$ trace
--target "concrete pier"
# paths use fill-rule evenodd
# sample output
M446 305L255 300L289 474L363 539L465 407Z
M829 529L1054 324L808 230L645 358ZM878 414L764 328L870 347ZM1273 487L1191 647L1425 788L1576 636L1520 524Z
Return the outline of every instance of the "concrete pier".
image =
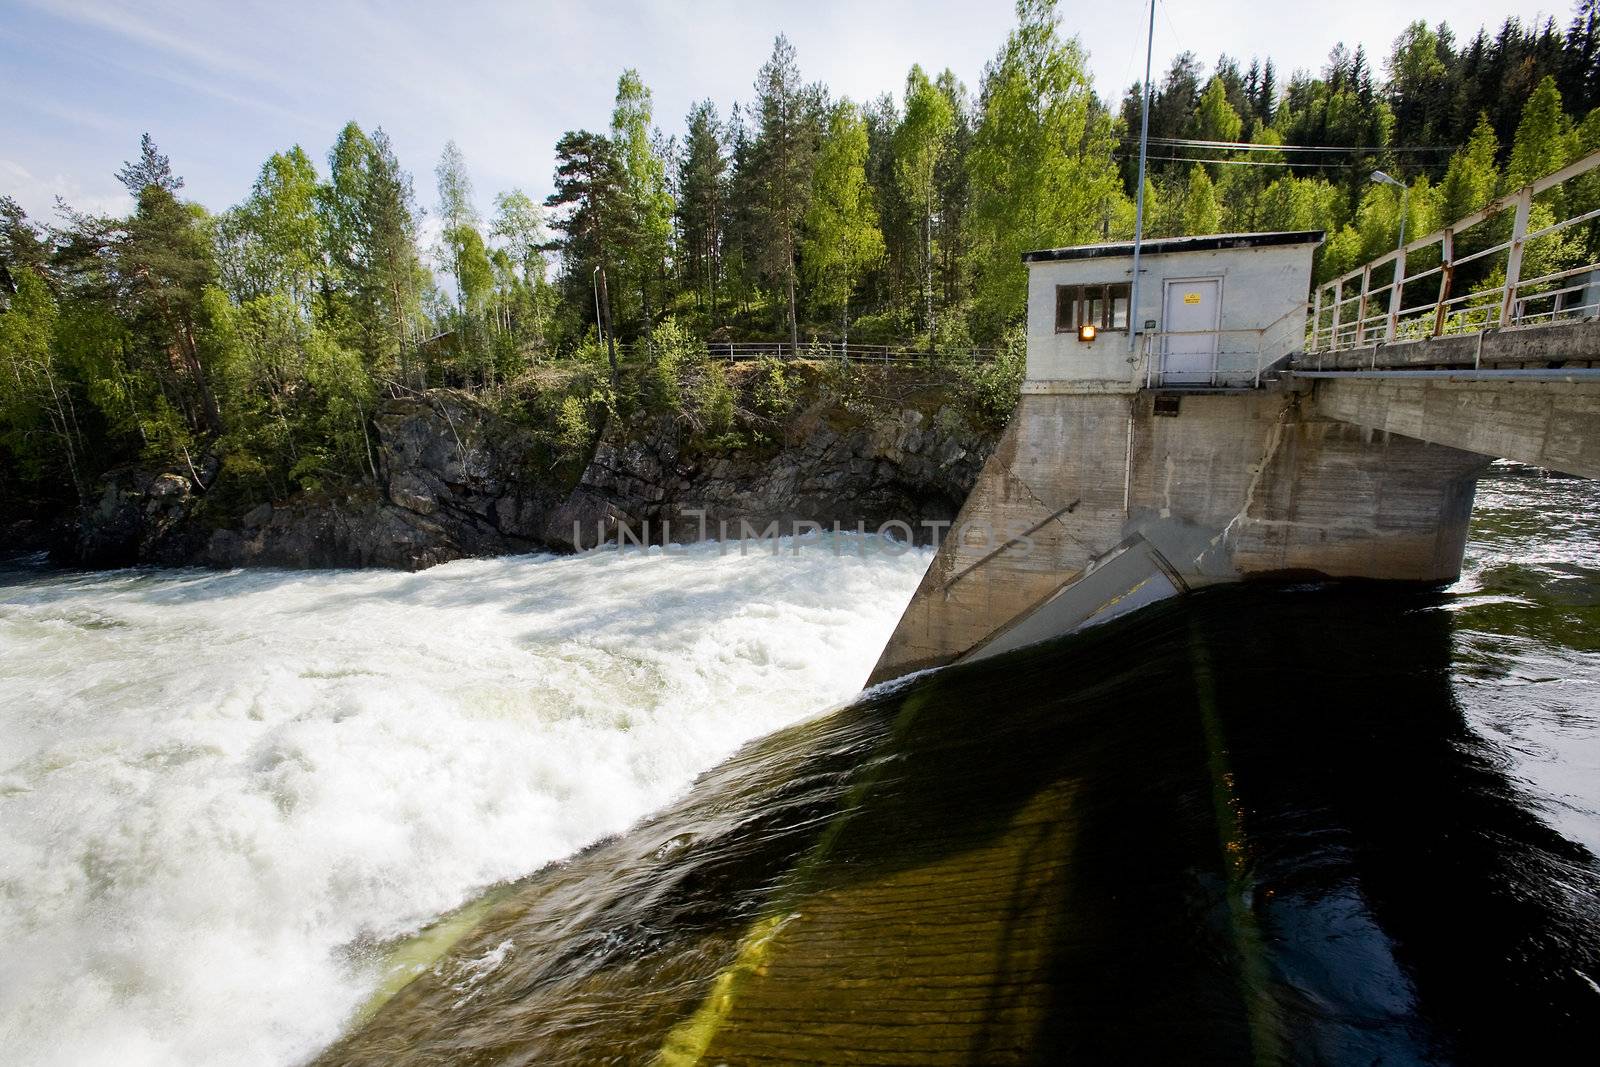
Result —
M1029 252L1028 368L1016 414L875 667L872 682L960 660L981 659L1079 629L1194 588L1273 575L1447 583L1458 576L1477 475L1500 456L1585 477L1600 477L1600 321L1563 321L1305 354L1310 259L1321 234L1268 233L1147 241L1138 292L1133 292L1131 245L1102 245ZM1317 312L1337 317L1347 300Z
M1320 417L1301 391L1279 388L1216 393L1028 394L896 629L870 679L875 682L962 659L983 658L1104 620L1189 589L1260 576L1357 577L1442 583L1458 575L1477 476L1489 457Z

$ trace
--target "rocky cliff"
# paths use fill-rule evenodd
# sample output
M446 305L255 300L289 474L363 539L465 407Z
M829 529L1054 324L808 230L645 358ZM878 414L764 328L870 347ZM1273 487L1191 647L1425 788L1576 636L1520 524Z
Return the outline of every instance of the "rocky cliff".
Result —
M453 559L546 549L571 550L614 539L622 526L651 540L686 541L705 536L738 536L742 521L761 531L774 521L787 534L797 521L871 530L896 519L924 537L920 522L953 519L995 441L934 392L881 401L868 410L817 398L753 438L704 444L681 419L660 415L613 421L602 433L587 464L562 463L528 431L492 413L465 394L441 389L419 398L387 401L373 419L377 480L368 484L257 505L238 517L219 520L205 498L217 471L122 469L105 476L98 497L64 526L53 554L60 562L83 566L162 565L422 568Z

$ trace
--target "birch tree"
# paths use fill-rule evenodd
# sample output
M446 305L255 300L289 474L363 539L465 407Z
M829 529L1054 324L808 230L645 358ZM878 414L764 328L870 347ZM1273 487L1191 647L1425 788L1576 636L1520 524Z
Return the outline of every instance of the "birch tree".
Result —
M811 199L805 221L802 255L811 288L822 305L839 307L842 340L849 344L849 297L862 272L883 257L884 243L865 167L869 148L865 121L858 107L845 100L834 109L815 166Z
M895 178L904 198L920 218L924 322L931 344L935 330L933 270L934 254L934 216L937 199L936 177L954 129L954 116L949 97L930 81L920 65L913 65L907 79L905 93L905 113L893 140Z

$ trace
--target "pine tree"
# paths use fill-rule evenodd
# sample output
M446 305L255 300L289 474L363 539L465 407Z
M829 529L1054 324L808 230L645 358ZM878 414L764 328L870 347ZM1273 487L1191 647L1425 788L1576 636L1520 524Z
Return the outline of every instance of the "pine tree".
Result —
M24 270L28 270L41 275L48 257L49 249L38 230L28 219L20 205L10 197L0 195L0 311L4 311L8 298L18 291L18 275Z
M347 342L361 353L365 366L377 377L420 388L427 383L427 368L416 358L422 293L428 281L416 246L416 217L411 179L397 161L387 136L380 127L370 138L353 121L343 128L330 153L330 178L320 197L327 230L334 308Z
M1277 87L1273 61L1269 57L1264 64L1260 85L1256 101L1256 115L1263 124L1271 124L1276 117Z
M1579 0L1567 33L1561 67L1561 89L1568 106L1579 112L1586 112L1600 103L1600 44L1600 0Z
M153 180L142 187L134 216L127 221L111 248L126 313L153 350L162 353L157 365L170 384L173 397L183 406L191 432L215 435L223 432L222 418L201 344L205 292L218 278L209 235L200 217L180 203L166 186Z
M146 132L140 138L140 158L136 161L126 162L116 174L117 179L136 199L146 187L154 185L173 195L184 185L183 179L174 175L171 169L169 158L158 151L150 134Z
M687 134L679 167L678 226L698 301L708 308L712 321L716 320L729 165L714 103L707 100L694 105L687 119Z
M800 227L807 205L817 147L820 92L802 86L793 47L781 33L774 42L773 53L761 69L755 82L758 129L750 160L754 184L753 208L766 234L765 245L756 249L765 275L784 290L787 309L787 329L791 345L798 349L796 277Z
M596 326L606 339L613 386L620 379L607 274L623 240L628 220L622 192L622 169L614 147L607 138L584 130L566 132L556 144L555 189L546 200L546 207L559 210L553 224L566 235L561 245L569 300L581 307L592 277L597 288L598 317Z

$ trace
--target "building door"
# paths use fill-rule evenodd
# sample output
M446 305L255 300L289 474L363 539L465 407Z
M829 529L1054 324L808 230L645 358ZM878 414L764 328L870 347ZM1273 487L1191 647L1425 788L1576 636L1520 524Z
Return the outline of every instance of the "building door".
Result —
M1207 383L1213 381L1217 363L1221 278L1170 279L1165 282L1162 363L1162 382L1166 384Z

